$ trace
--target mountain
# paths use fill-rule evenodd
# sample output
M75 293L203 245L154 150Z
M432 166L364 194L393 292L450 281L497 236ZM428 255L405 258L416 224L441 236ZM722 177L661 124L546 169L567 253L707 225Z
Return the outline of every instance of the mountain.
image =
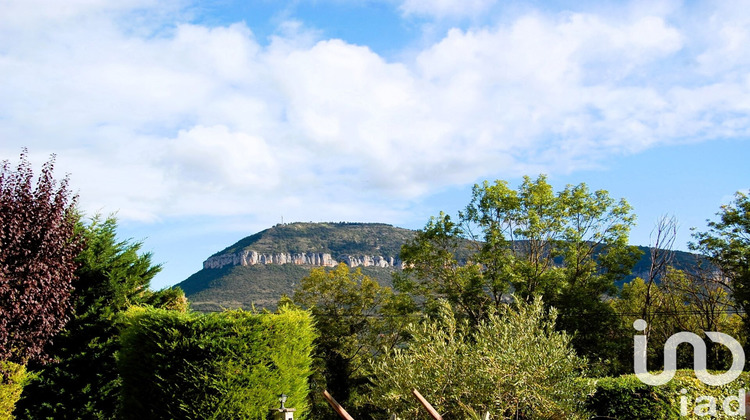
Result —
M314 267L332 267L342 262L352 267L360 267L365 274L375 279L382 285L391 286L392 273L402 268L399 254L401 245L414 236L415 231L377 223L292 223L280 224L247 237L209 257L203 264L204 268L177 285L185 291L193 309L200 311L217 311L229 308L258 309L263 308L274 309L279 298L285 293L291 296L296 285ZM626 281L638 276L643 277L647 275L650 263L648 247L640 247L643 256L633 269L633 274ZM695 261L696 255L676 250L674 264L679 268L688 268Z
M291 295L296 284L314 267L333 267L342 261L353 267L361 267L364 273L384 285L391 285L391 274L401 266L399 255L401 245L414 236L415 232L385 224L369 223L292 223L278 225L247 237L209 257L203 264L204 268L177 285L186 293L193 309L201 311L214 311L226 308L275 308L277 301L283 293Z

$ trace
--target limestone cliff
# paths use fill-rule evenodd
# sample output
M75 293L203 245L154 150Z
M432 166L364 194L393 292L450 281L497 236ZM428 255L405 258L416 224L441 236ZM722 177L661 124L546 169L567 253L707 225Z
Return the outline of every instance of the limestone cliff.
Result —
M333 258L330 253L283 253L265 254L252 250L245 250L235 253L215 255L203 262L203 269L216 269L228 266L250 266L260 264L291 264L298 265L332 267L342 262L352 267L381 267L386 268L390 267L401 268L401 261L396 258L390 257L359 255L361 256L344 255L339 257L339 261Z

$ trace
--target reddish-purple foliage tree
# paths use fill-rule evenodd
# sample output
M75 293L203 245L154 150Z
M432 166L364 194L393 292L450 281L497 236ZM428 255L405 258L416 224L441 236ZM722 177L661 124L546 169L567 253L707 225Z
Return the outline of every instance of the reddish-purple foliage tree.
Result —
M44 360L43 348L55 334L61 330L69 318L72 306L70 298L76 265L75 259L83 247L82 236L76 232L77 217L75 209L76 197L70 197L67 176L59 183L53 178L54 154L44 165L36 183L27 155L28 151L23 149L17 169L12 170L9 161L3 161L0 171L0 359L21 363L31 360Z

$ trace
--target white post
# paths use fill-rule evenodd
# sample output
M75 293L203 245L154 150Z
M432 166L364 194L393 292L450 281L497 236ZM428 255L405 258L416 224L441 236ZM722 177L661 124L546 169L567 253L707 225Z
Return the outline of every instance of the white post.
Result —
M283 405L287 401L288 396L284 394L279 395L280 407L269 410L273 413L274 420L293 420L293 412L296 410L293 408L288 408Z
M275 408L277 409L273 409L269 410L273 413L274 419L275 420L293 420L293 414L296 410L293 408Z

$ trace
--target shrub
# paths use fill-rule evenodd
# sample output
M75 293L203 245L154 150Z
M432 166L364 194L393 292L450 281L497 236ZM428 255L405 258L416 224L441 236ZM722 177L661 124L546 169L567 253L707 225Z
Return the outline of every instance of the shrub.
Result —
M292 309L282 309L279 314L256 314L240 311L232 311L202 315L154 309L137 309L128 310L127 326L121 337L122 348L118 357L122 380L121 417L125 419L164 418L197 419L265 419L269 409L278 405L278 395L282 393L289 395L287 406L297 408L297 418L305 419L311 361L310 354L314 337L310 315L306 312Z
M447 419L466 419L473 413L490 412L493 418L514 418L525 419L548 418L584 418L582 403L591 389L586 381L579 380L586 361L577 356L571 347L569 335L554 330L555 312L546 313L541 300L537 299L533 303L517 302L514 309L507 305L474 328L458 323L448 307L444 306L438 319L410 327L412 339L408 346L387 352L375 365L374 389L371 394L374 405L381 407L402 418L420 418L421 409L412 396L411 391L414 387Z
M661 387L654 387L645 384L633 375L626 375L621 377L611 378L603 378L597 381L597 387L595 393L588 398L587 406L597 415L631 419L665 419L670 417L670 412L677 413L671 405L671 401L665 396L676 392L671 383Z
M13 418L12 413L16 403L20 396L24 385L27 379L27 374L24 366L16 363L4 361L0 361L0 420L9 420Z
M708 400L695 401L702 396L714 398L716 409L715 418L736 418L723 413L722 404L726 398L731 397L737 399L740 389L748 390L748 383L750 379L750 373L745 372L736 380L729 384L717 387L705 385L696 378L692 370L680 370L669 383L661 386L651 386L643 383L634 375L625 375L614 378L602 378L596 381L596 391L587 398L587 407L597 415L632 420L641 420L683 418L691 419L704 418L693 411L703 414L708 406ZM688 416L680 416L682 397L686 403L684 408ZM731 404L732 410L737 410L737 404ZM744 397L738 402L744 405ZM680 393L684 389L686 393Z

